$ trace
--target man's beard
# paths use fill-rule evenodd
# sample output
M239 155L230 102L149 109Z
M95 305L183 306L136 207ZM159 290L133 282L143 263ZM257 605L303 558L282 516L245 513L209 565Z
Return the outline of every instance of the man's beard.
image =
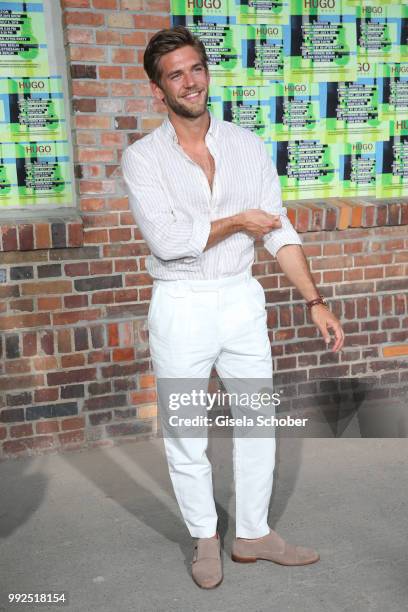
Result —
M205 99L202 105L195 109L187 107L178 102L178 100L172 96L165 94L164 102L176 115L187 118L194 119L199 117L206 113L207 109L208 93L208 89L206 93Z

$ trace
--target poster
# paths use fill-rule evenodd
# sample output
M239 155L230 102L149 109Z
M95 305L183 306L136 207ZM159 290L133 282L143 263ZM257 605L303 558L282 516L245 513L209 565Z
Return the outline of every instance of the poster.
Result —
M272 122L270 128L270 139L280 141L319 139L321 130L320 125L319 92L319 86L315 83L299 83L282 82L271 85L272 95Z
M297 140L289 142L285 141L269 143L272 148L274 161L276 165L282 188L282 196L284 200L293 200L314 198L335 197L339 194L339 145L322 143L318 140Z
M48 64L48 57L42 0L31 0L27 2L20 2L16 1L10 2L0 0L0 71L1 75L25 76L34 76L38 74L45 74L49 73Z
M379 115L381 119L391 121L396 121L408 118L408 62L406 63L389 63L381 64L378 68L379 108Z
M290 0L233 0L232 9L232 14L236 17L237 23L248 24L282 25L287 23L290 12L289 8Z
M389 123L379 118L378 86L375 79L361 77L353 82L320 83L320 123L322 131L322 139L326 142L371 142L388 138L389 132Z
M302 81L319 82L355 80L357 73L356 35L355 9L342 0L320 3L309 0L291 0L291 12L288 25L284 26L285 74L285 79L293 82Z
M376 74L376 68L380 63L399 62L403 55L401 47L401 30L403 10L401 6L397 5L381 5L380 3L373 5L362 3L356 8L357 50L357 58L359 66L363 68L366 76L374 77Z
M0 144L0 205L4 208L15 207L17 201L20 207L46 205L66 205L71 204L73 199L70 165L70 160L67 141L48 141L44 142L28 142Z
M212 86L210 92L208 107L211 112L219 119L232 122L253 132L264 139L269 137L270 131L270 127L273 121L272 110L272 91L271 87L228 87Z
M400 136L391 136L388 141L377 142L376 147L376 194L377 198L401 197L407 194L408 190L408 129L407 134Z
M344 197L369 196L376 197L376 141L368 142L345 143L340 151L339 162L340 195Z
M66 126L61 77L32 78L22 77L20 78L0 78L0 141L5 142L11 142L41 140L48 138L55 140L62 140L67 138L66 131Z

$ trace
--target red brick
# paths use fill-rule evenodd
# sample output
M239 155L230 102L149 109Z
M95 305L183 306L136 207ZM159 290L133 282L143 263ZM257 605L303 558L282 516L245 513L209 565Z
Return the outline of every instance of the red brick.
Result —
M92 304L110 304L114 303L114 292L111 290L105 290L101 291L97 291L92 293Z
M105 31L96 31L96 43L103 45L121 45L121 34L118 32L110 30Z
M142 391L137 391L131 392L130 396L131 404L136 405L148 403L155 402L157 398L156 390L144 390Z
M61 280L56 281L34 282L27 282L22 284L22 295L37 295L50 294L67 293L72 291L72 285L71 281Z
M119 346L119 333L118 324L116 323L111 323L107 325L108 337L108 345L111 346Z
M10 426L10 437L15 438L22 438L32 436L33 432L32 424L24 424L20 425Z
M39 297L37 303L38 311L45 311L49 312L62 309L62 302L61 298L57 297Z
M111 126L111 118L106 116L90 115L78 115L75 119L76 124L77 128L82 129L109 129Z
M9 311L34 312L34 303L33 299L20 299L16 300L9 301ZM5 313L7 303L3 303Z
M93 244L104 243L108 242L108 232L106 229L102 230L103 229L98 230L97 229L93 230L87 230L84 234L84 244Z
M62 446L66 446L78 448L81 446L85 439L85 435L83 429L78 431L71 431L63 433L58 434L58 438Z
M83 148L78 151L78 161L86 163L89 162L111 162L115 161L115 152L109 149L101 149Z
M155 387L156 381L156 377L152 374L145 374L139 376L139 385L141 389L151 388Z
M123 33L122 36L121 41L123 45L136 46L140 46L145 47L146 43L146 34L140 31L136 31L131 33ZM119 43L114 43L117 44Z
M39 327L50 324L50 315L47 313L34 313L30 314L16 315L4 317L0 317L0 330L7 330L25 327Z
M111 86L111 90L112 96L121 96L131 97L135 95L136 91L136 87L132 82L128 83L125 82L119 83L112 82Z
M118 0L92 0L93 7L97 9L108 9L106 10L113 9L117 9L118 7Z
M36 223L34 227L35 239L35 245L37 249L45 249L51 247L51 227L49 223Z
M146 77L143 67L139 66L133 66L129 67L124 67L124 78L132 80L145 79Z
M35 423L36 433L41 434L54 433L59 431L59 425L58 421L52 421L47 419L47 420L42 421L40 420Z
M102 274L100 275L107 274L111 274L113 271L113 262L108 260L102 260L104 261L100 261L90 262L90 273L91 275L96 274Z
M90 0L61 0L61 4L63 8L89 8L90 6Z
M34 401L38 403L55 401L58 400L59 394L59 387L46 387L44 388L39 388L34 391Z
M17 235L17 231L15 227L5 225L2 229L2 247L4 251L12 250L16 250L18 248Z
M134 353L134 349L129 347L130 348L122 348L114 349L112 352L112 357L113 361L126 361L133 360L135 356Z
M14 359L10 361L6 361L5 366L5 374L23 374L31 372L31 363L29 359Z
M26 376L22 376L10 377L0 380L0 389L7 390L21 389L32 388L38 386L42 386L44 383L44 378L43 374L35 374L37 375Z
M75 323L80 321L95 320L100 319L102 314L100 309L85 309L81 310L68 312L58 313L53 314L53 325L63 325Z
M58 362L56 357L41 357L37 356L32 358L32 364L36 371L47 371L51 369L54 369L58 367Z
M95 97L109 96L108 84L88 81L74 80L72 83L72 91L74 96Z
M123 77L123 68L120 66L100 66L98 69L99 78L104 79L122 79Z
M340 255L342 254L342 247L341 243L331 243L333 244L328 244L323 246L323 255L325 256Z
M134 15L135 29L146 29L157 30L170 27L170 17L164 17L153 15Z
M34 233L32 224L23 224L18 226L18 232L19 244L20 250L33 250L34 246Z
M81 12L72 11L64 13L64 20L67 25L83 25L96 27L104 25L105 19L103 14L92 12L87 12L85 11Z
M85 427L85 418L83 417L71 417L73 418L69 418L63 419L61 423L61 427L63 431L68 430L77 430Z
M90 47L92 46L80 47L75 46L70 48L70 56L71 62L84 62L82 61L91 62L106 62L106 53L104 47ZM81 77L84 78L95 78L94 74L90 74L76 73L77 78ZM91 68L94 72L95 67Z
M136 61L135 53L134 49L123 48L113 49L112 56L112 62L116 64L133 63Z

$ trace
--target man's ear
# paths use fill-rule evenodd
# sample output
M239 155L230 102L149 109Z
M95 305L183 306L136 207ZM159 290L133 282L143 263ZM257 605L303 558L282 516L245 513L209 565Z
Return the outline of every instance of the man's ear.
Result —
M164 103L165 95L163 91L160 87L159 85L152 81L150 81L150 86L153 96L161 102Z

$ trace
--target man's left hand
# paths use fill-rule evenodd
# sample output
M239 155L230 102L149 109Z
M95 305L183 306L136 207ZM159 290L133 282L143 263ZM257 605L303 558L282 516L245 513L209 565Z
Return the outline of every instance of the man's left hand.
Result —
M331 351L336 352L341 350L344 344L344 333L340 323L336 316L326 307L322 305L316 305L311 308L311 318L320 331L327 346L331 342L332 338L329 332L331 329L334 333L335 341Z

